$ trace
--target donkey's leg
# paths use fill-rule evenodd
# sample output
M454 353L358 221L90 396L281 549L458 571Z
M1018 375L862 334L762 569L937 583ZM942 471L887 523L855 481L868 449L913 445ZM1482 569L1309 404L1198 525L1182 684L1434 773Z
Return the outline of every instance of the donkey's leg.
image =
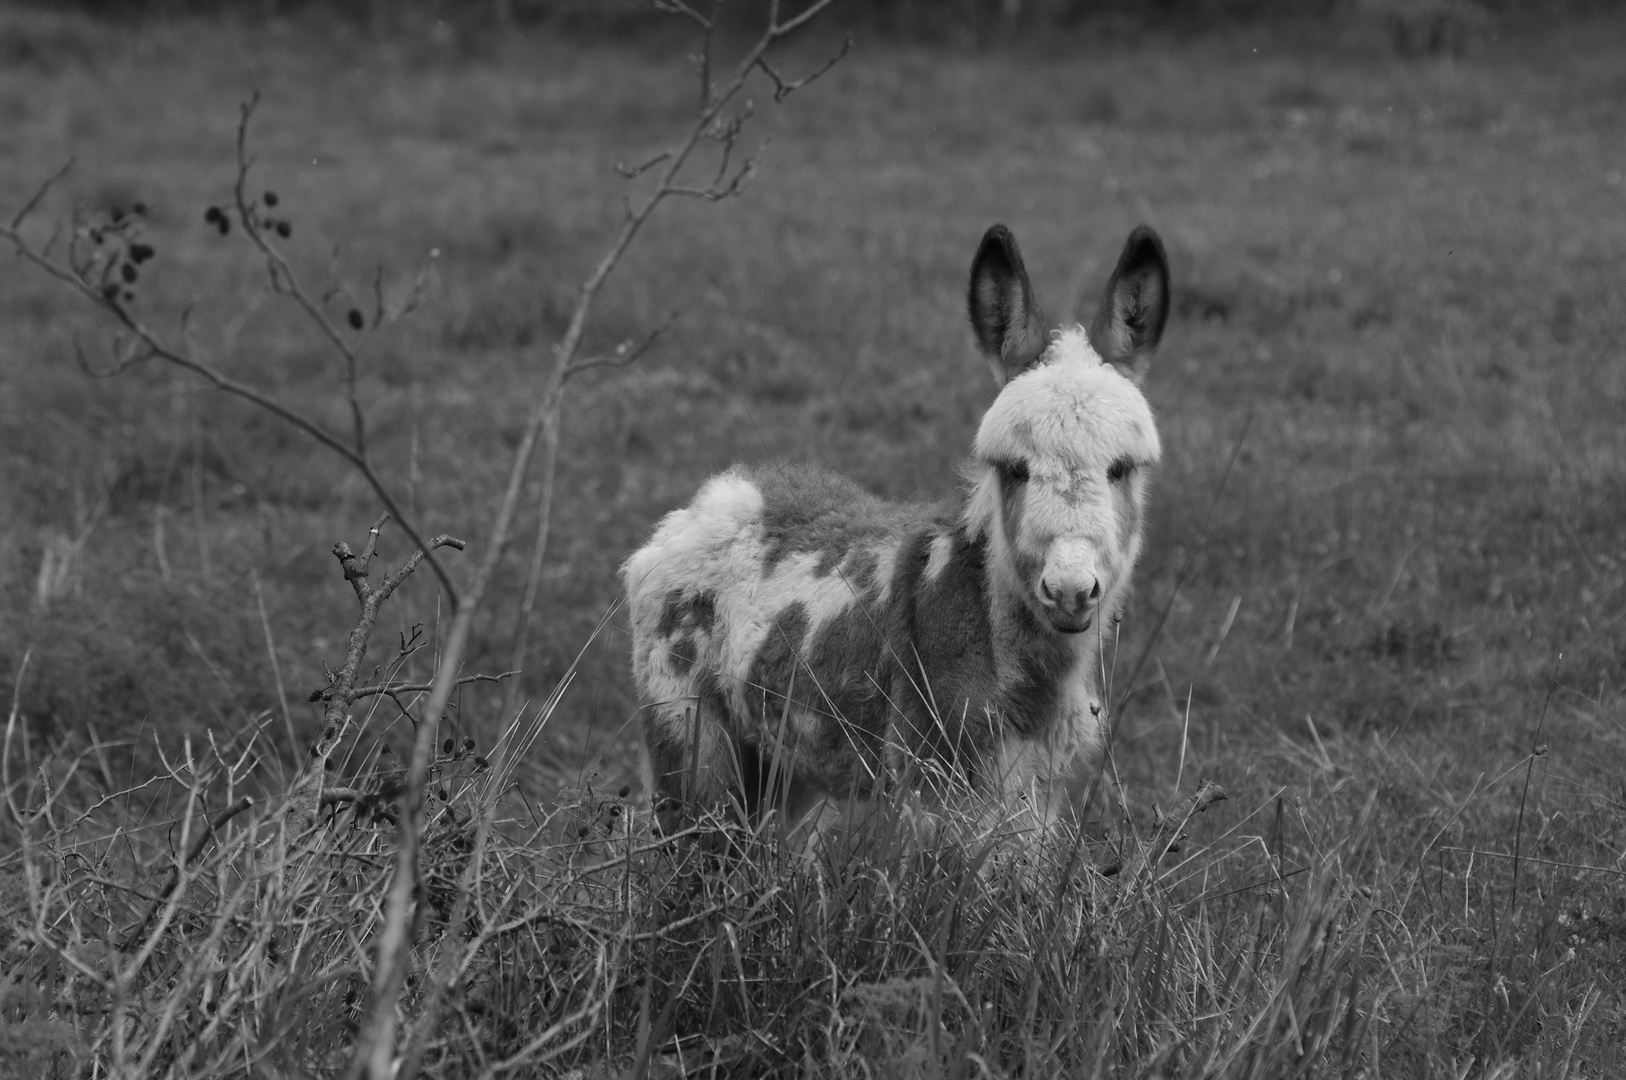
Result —
M991 793L998 799L997 813L1001 815L1007 828L1014 828L1028 838L1041 839L1052 831L1059 820L1060 802L1051 761L1052 751L1042 740L1007 735L999 748L996 761L997 783Z
M737 774L733 742L728 732L721 700L715 695L703 691L696 697L653 705L644 712L643 731L644 736L643 779L661 831L669 833L678 829L687 811L719 808L727 803L728 792Z

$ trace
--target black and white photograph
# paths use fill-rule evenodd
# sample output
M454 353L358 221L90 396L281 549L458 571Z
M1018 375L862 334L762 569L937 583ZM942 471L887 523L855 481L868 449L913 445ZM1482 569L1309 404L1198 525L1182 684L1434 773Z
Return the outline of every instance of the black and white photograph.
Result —
M1626 5L1603 0L0 0L0 1080L1620 1080L1626 1076Z

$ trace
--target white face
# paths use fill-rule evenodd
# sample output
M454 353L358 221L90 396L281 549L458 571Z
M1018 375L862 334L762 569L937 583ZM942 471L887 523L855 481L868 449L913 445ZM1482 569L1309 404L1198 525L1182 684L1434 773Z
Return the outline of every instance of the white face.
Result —
M969 512L988 528L994 564L1041 622L1062 633L1080 633L1118 609L1141 548L1144 500L1149 473L1160 459L1160 443L1149 404L1130 378L1098 355L1080 328L1061 332L1046 350L1040 363L1009 381L982 420L973 451L982 470Z

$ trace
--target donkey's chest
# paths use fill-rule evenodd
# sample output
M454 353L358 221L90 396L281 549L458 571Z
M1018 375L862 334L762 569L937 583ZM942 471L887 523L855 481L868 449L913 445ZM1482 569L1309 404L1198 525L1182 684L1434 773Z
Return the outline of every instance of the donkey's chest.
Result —
M1080 754L1092 755L1102 746L1107 713L1093 655L1086 655L1061 679L1057 688L1049 725L1043 734L1058 754L1070 759Z

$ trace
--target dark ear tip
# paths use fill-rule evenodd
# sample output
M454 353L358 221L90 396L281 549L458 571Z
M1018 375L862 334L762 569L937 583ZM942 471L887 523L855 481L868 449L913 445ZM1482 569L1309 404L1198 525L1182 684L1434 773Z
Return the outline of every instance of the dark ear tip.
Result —
M1145 224L1140 224L1135 227L1128 236L1120 263L1122 269L1127 270L1150 263L1160 265L1167 274L1167 258L1165 248L1160 236L1156 230Z
M974 262L974 266L982 263L989 258L999 258L1006 266L1013 267L1020 265L1020 257L1014 236L1008 228L1002 224L994 224L986 231L979 246Z

